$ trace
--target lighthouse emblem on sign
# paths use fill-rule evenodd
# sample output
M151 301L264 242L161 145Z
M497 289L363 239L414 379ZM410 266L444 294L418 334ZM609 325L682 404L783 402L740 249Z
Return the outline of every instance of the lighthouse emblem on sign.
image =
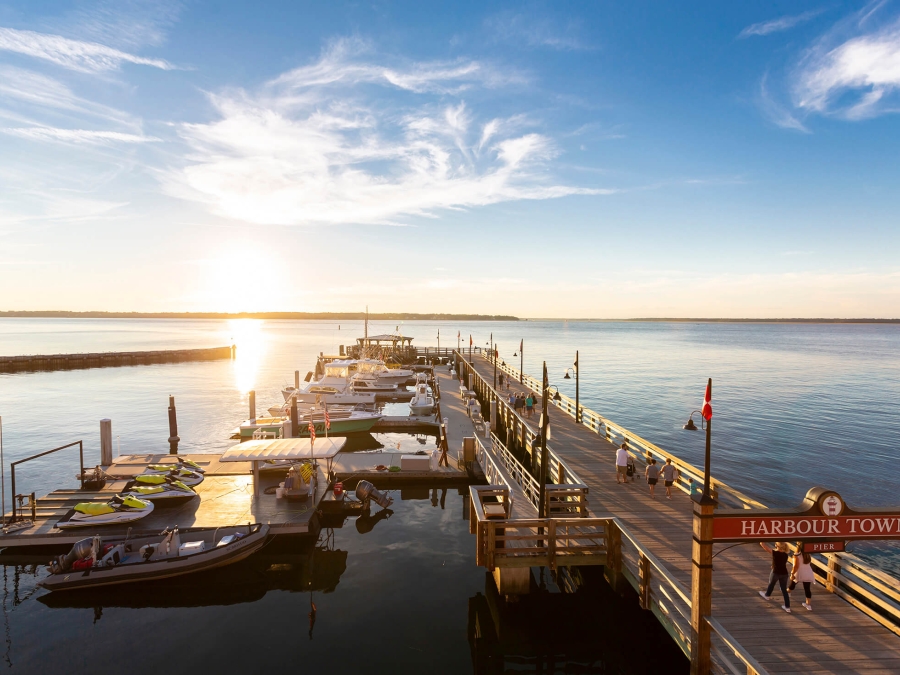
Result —
M834 494L831 494L822 501L822 510L825 515L835 517L840 515L843 510L843 503L840 497Z

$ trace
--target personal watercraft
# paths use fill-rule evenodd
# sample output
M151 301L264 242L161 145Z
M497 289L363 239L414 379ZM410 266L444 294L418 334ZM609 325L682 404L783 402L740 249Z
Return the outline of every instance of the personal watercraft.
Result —
M116 495L107 502L85 502L77 504L66 516L56 524L56 528L65 529L98 525L119 524L130 522L146 517L153 511L154 507L152 502L130 495Z
M198 496L194 490L179 480L164 474L142 474L137 476L124 487L123 494L129 494L138 498L151 501L162 500L182 500L191 499Z
M149 465L141 475L158 475L167 476L180 481L187 486L192 487L201 483L204 479L204 475L192 470L177 467L173 468L172 465L160 464L155 465Z

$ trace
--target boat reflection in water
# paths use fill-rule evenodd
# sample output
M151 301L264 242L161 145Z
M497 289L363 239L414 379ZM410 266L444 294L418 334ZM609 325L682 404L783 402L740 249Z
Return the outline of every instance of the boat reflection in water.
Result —
M545 570L532 569L532 592L511 603L499 595L491 574L485 574L485 592L469 598L467 632L474 672L478 675L498 675L509 672L561 673L684 674L689 673L689 661L652 615L639 608L636 597L617 597L603 577L602 568L572 568L571 574L563 567L558 575Z

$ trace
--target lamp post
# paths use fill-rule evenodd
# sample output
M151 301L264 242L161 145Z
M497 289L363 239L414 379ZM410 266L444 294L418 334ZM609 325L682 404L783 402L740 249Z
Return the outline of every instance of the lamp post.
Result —
M548 378L546 362L544 362L543 367L542 396L542 412L540 422L540 439L541 461L539 475L539 518L546 518L545 490L547 475L549 455L547 445L547 437L549 430L549 393L550 387ZM557 390L556 396L560 396Z
M570 369L574 371L576 383L576 410L575 417L576 423L580 423L581 419L579 391L580 387L579 386L580 382L579 377L579 352L576 350L576 358L573 365L573 368L567 368L564 375L564 379L571 379L569 373Z

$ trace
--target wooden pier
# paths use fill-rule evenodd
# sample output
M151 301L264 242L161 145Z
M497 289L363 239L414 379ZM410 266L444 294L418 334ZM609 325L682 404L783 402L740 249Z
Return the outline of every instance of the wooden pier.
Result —
M236 346L211 348L122 352L10 356L0 356L0 372L12 373L18 372L63 370L126 366L229 359L234 358Z
M610 583L620 591L630 586L642 608L652 612L690 659L691 643L693 491L702 483L702 471L588 409L580 407L580 424L575 421L575 402L561 395L551 410L550 474L553 485L547 485L547 496L564 509L589 498L589 515L573 533L571 512L564 514L565 527L554 516L535 521L534 512L521 506L523 499L536 506L537 485L526 466L535 462L531 449L541 410L529 421L518 415L492 387L494 365L488 356L475 355L470 365L463 353L456 357L466 388L472 388L489 416L493 405L497 412L477 444L490 487L472 487L472 531L477 534L476 558L500 580L505 567L603 564ZM778 588L769 603L756 594L767 585L770 557L755 544L727 549L721 545L714 561L712 613L702 619L711 632L712 672L757 674L774 673L900 673L900 582L851 554L826 554L812 557L817 576L811 613L800 606L802 589L794 594L793 614L783 613ZM633 483L617 484L614 469L615 448L626 438L641 475L649 452L662 463L670 456L682 474L671 500L666 499L661 482L654 500L640 475ZM715 494L722 507L765 508L763 504L714 479ZM540 382L498 362L497 371L512 377L513 391L538 390ZM567 498L553 497L555 487L581 492ZM511 502L513 506L496 518L486 511ZM565 554L580 555L582 560L565 560Z

